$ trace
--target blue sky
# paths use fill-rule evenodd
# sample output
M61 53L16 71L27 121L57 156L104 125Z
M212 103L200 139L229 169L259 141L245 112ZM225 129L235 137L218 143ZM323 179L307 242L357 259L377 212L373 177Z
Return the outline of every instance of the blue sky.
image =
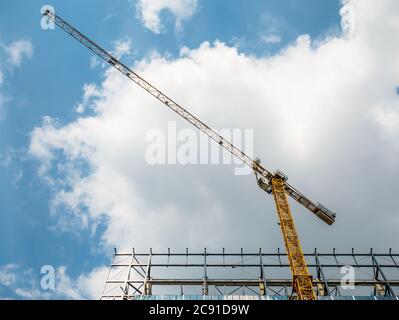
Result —
M336 0L266 0L236 1L220 0L216 1L199 0L193 14L183 20L179 28L175 27L176 16L166 9L160 13L162 32L157 33L145 26L135 1L122 0L112 1L54 1L50 3L39 1L6 0L0 2L0 57L0 69L3 75L3 83L0 87L0 91L8 100L3 107L5 112L0 124L0 265L15 264L22 270L30 270L38 280L40 267L46 264L67 267L69 275L74 278L100 265L108 264L112 252L104 250L101 243L105 226L100 224L94 235L88 230L77 230L73 232L63 232L57 229L57 214L51 214L50 205L54 190L38 176L38 163L28 152L31 134L34 128L40 126L45 116L56 119L60 126L73 122L80 116L74 111L77 103L82 99L82 88L85 83L101 83L104 78L103 68L90 68L91 53L60 30L43 31L40 27L40 9L43 4L53 4L57 13L106 49L113 50L116 41L131 39L132 53L124 58L128 64L145 58L155 51L172 59L178 58L182 47L197 48L205 41L213 42L219 40L229 46L236 46L238 51L248 56L263 57L276 55L303 34L309 34L313 41L341 33L340 1ZM4 48L21 39L32 42L33 56L23 58L20 66L10 66L7 52ZM20 297L10 289L0 284L0 296Z

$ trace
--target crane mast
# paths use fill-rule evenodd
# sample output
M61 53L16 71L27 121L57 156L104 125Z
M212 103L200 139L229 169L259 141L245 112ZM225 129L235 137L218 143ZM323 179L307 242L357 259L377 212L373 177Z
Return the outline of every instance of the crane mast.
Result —
M329 225L333 224L335 220L335 214L319 203L315 203L306 197L296 189L287 183L287 177L279 171L273 172L269 171L262 166L259 159L254 160L216 132L191 113L177 103L122 63L111 54L105 50L81 33L75 28L53 12L47 10L42 13L53 21L56 25L62 29L89 49L95 54L127 77L197 128L233 155L252 168L255 174L259 187L274 197L276 208L293 279L293 289L299 300L316 300L316 295L313 288L312 277L307 267L306 262L295 227L287 197L288 195Z
M288 200L285 191L283 178L279 177L273 177L271 185L279 220L280 226L284 239L285 246L293 279L293 289L297 294L299 300L316 300L316 295L313 288L312 277L309 272L304 254L303 254L299 239L291 212Z

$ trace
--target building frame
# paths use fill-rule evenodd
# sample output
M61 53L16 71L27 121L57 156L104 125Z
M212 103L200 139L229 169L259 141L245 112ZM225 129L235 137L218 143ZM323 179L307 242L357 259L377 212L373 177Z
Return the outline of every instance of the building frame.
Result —
M129 252L119 252L115 249L103 291L100 300L121 300L144 299L152 297L173 297L177 299L185 299L184 287L195 291L195 296L204 298L241 296L250 299L295 299L292 287L292 280L289 273L290 269L286 254L279 249L273 253L265 253L260 249L256 252L246 252L242 249L238 252L228 252L223 248L221 252L208 252L206 248L201 251L190 252L187 248L184 252L173 252L169 249L164 252L156 252L151 249L147 252L137 252L134 248ZM313 276L313 284L319 298L343 299L349 297L365 297L383 299L399 299L399 254L393 253L391 248L388 253L375 253L372 248L368 253L355 252L353 248L350 253L338 253L334 248L331 253L320 252L316 249L311 253L305 254L309 269ZM189 276L182 276L184 271ZM238 270L241 275L234 274ZM156 292L155 288L163 288ZM176 293L176 288L181 289Z

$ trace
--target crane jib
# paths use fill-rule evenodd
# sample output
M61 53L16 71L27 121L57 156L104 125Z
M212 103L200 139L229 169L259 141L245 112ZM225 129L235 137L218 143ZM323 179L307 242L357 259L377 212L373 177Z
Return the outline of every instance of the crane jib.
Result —
M258 174L264 178L270 184L274 174L261 166L261 165L236 147L192 114L166 95L152 85L105 50L81 33L75 28L53 12L46 10L43 14L53 21L58 26L89 49L95 54L141 87L193 125L221 146L250 167ZM292 198L326 223L331 224L335 222L335 214L319 203L315 203L303 195L297 190L285 182L285 192Z

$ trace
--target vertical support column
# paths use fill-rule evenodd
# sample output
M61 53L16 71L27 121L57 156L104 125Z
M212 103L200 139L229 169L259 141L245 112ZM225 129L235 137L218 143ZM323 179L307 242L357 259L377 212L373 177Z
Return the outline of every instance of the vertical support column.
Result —
M209 292L208 291L208 287L207 278L208 280L207 273L207 251L205 247L204 250L204 273L202 289L202 295L207 296Z
M374 273L375 279L378 283L375 287L374 291L375 295L379 292L378 288L383 285L384 285L384 290L383 295L386 296L395 296L395 294L381 267L376 259L372 249L371 248L370 254L372 258ZM379 275L381 275L382 279L383 280L379 280ZM378 286L379 283L380 286Z
M143 295L152 295L152 284L147 281L150 280L151 275L151 270L152 252L152 248L150 248L150 252L149 257L147 264L146 270L145 277L143 285Z
M109 279L110 281L110 276L113 265L114 264L117 252L117 250L118 249L114 248L114 253L110 267L107 275L107 279L106 279L102 293L102 297L101 295L100 300L106 295L106 290L108 283Z
M398 265L393 257L392 252L392 248L390 248L389 251L389 255L395 266L398 267Z
M130 262L128 267L128 271L126 275L126 277L123 288L122 289L124 294L123 295L123 300L127 300L129 297L129 287L130 287L129 283L131 271L135 257L135 251L133 247L132 250L132 254Z
M325 296L329 295L329 289L326 277L325 277L322 264L321 265L318 255L317 250L315 247L314 256L317 268L317 276L319 281L323 282L321 283L319 282L317 285L317 289L319 297L320 296Z
M262 251L260 247L259 250L260 268L260 274L259 291L261 296L266 296L267 292L267 286L265 278L264 266L263 262Z

